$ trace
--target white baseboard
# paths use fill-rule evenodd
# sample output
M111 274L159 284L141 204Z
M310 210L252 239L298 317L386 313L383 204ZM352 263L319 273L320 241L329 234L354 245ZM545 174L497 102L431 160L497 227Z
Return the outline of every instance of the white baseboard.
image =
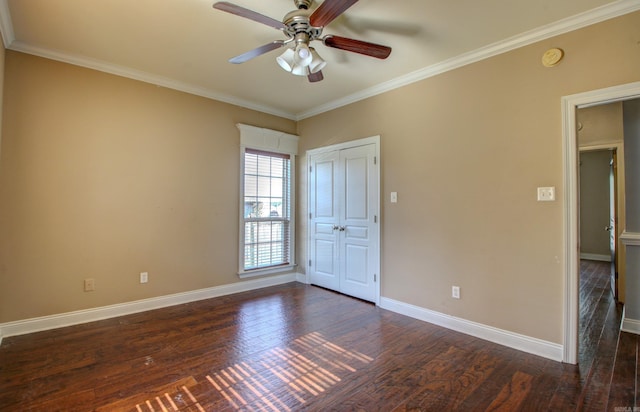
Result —
M626 332L636 334L640 334L640 320L632 319L626 317L626 308L627 307L623 308L623 313L621 325L620 330Z
M562 361L563 357L563 346L558 344L500 329L493 327L444 314L420 307L391 299L382 297L380 303L380 307L404 315L476 337L502 345L557 361Z
M296 281L307 284L306 274L292 273L240 282L209 288L119 304L11 322L0 324L0 345L3 337L9 337L84 323L131 314L181 304L243 292ZM387 298L381 297L379 306L385 309L499 344L558 361L562 360L563 349L561 345L533 338L455 317ZM640 331L640 321L629 320L631 329Z
M580 253L580 259L591 260L598 261L611 262L611 255L596 254L588 253Z
M186 292L135 301L95 308L16 321L0 324L0 345L3 337L15 336L100 320L181 304L243 292L296 281L301 277L305 280L305 276L295 273L290 273L251 280Z

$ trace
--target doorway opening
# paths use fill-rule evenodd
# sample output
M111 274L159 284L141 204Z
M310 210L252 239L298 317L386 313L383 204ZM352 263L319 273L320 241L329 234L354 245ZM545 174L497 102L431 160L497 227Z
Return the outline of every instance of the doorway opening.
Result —
M604 132L607 139L620 141L613 143L587 146L583 144L584 136L591 125L581 123L586 114L578 110L579 176L579 244L580 248L579 301L578 363L585 365L585 370L594 362L593 353L603 349L599 346L602 336L611 336L612 330L619 327L623 309L618 299L618 274L621 273L624 280L624 266L619 265L618 238L624 225L624 178L621 186L618 177L618 168L624 173L623 150L622 106L618 101L613 109L605 105L588 109L587 113L595 117L598 124ZM613 116L602 116L605 114L613 114Z
M608 144L585 146L581 144L579 135L579 244L580 250L579 256L581 260L601 261L610 263L610 281L611 291L615 300L620 300L619 291L619 273L624 274L624 261L621 256L618 240L625 225L624 206L624 146L622 141ZM622 137L622 128L620 123L620 137Z
M577 110L610 103L640 98L640 82L627 84L563 97L562 102L564 154L564 237L565 241L564 260L565 267L564 292L564 312L563 361L567 363L576 364L578 360L579 322L579 297L580 245L579 236L580 232L579 219L579 154Z

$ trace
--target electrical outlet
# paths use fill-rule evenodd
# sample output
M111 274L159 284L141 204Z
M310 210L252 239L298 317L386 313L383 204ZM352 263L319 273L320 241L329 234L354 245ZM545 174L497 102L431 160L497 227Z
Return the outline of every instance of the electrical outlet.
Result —
M460 299L460 287L456 286L452 286L452 298L459 299Z
M92 278L88 278L84 280L84 290L85 292L94 291L95 289L95 280Z
M537 200L540 201L555 201L555 187L538 187L537 190Z
M140 283L147 283L148 281L148 272L141 272L140 275Z

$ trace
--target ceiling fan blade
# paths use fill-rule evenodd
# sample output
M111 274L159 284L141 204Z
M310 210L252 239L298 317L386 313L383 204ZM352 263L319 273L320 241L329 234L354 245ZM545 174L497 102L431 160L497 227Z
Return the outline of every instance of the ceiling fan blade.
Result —
M250 19L257 22L273 27L280 30L285 30L286 26L282 22L261 14L237 5L227 2L221 1L223 2L217 2L213 4L213 8L246 18Z
M327 46L339 49L357 53L381 59L386 59L390 54L392 50L390 47L353 39L337 36L330 35L323 38L323 43Z
M243 63L254 58L273 50L277 49L283 46L285 42L282 40L277 40L254 49L237 56L230 59L229 60L230 63L237 64Z
M332 21L354 4L359 0L325 0L310 16L310 24L315 27L325 27Z
M322 71L317 71L319 72L309 74L308 77L309 82L317 82L322 81L324 77L322 73Z

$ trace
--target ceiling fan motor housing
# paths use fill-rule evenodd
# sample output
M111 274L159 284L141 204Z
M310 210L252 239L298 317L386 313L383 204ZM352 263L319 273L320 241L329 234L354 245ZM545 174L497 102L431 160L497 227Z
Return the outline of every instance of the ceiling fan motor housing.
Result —
M284 33L291 38L299 38L301 33L306 33L309 42L317 39L322 35L322 27L312 27L309 21L310 12L304 9L299 9L290 12L283 18L283 24L287 27Z

